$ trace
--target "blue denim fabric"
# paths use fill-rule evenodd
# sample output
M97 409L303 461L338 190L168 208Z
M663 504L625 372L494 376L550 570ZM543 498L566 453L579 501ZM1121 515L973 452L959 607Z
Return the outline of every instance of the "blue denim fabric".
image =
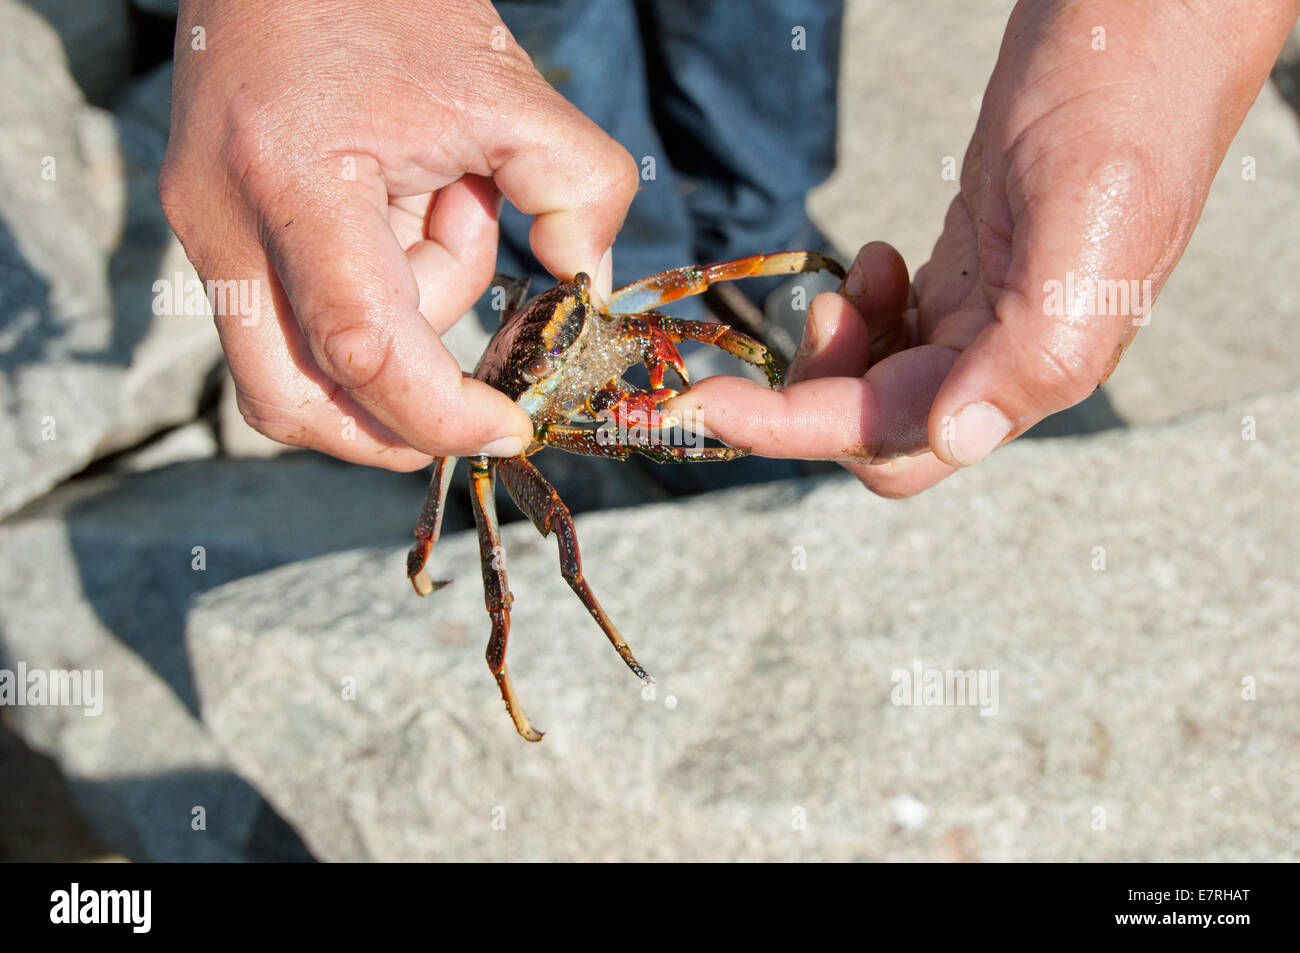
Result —
M794 248L822 248L825 241L809 220L804 207L807 192L830 174L835 164L836 100L842 4L836 0L501 0L496 9L547 81L631 152L643 169L641 185L615 247L615 287L668 268ZM532 275L541 288L552 282L527 248L530 220L508 205L502 214L502 242L498 265L503 274ZM676 317L700 318L698 299L673 304ZM759 302L772 282L744 282L745 289Z

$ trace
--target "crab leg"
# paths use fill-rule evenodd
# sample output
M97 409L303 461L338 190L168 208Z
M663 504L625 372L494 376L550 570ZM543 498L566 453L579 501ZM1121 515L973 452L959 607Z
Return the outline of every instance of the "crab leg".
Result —
M682 358L675 345L682 337L674 337L660 329L655 319L664 316L653 313L629 316L617 315L616 319L620 321L625 337L642 339L641 359L648 371L651 388L662 388L665 371L672 368L684 386L689 386L690 380Z
M528 741L539 742L544 734L532 727L517 698L506 667L505 658L510 625L510 610L513 600L508 586L494 498L496 464L489 457L471 458L470 465L471 502L478 534L486 607L492 621L492 630L486 653L487 663L499 686L505 704L519 734Z
M585 411L594 418L610 418L623 427L634 426L644 429L648 426L653 429L668 426L675 426L680 421L669 415L660 415L658 405L679 394L677 390L662 388L647 390L637 389L616 377L592 393L585 402Z
M842 279L845 273L838 263L817 252L798 251L755 256L731 262L678 268L647 277L614 292L606 304L610 312L629 314L641 313L682 298L703 292L713 282L768 275L779 275L825 270Z
M424 569L431 550L439 537L447 494L455 466L456 457L439 457L434 460L430 487L415 532L417 540L407 558L408 577L419 595L424 596L449 584L450 580L431 581Z
M715 346L751 364L764 368L770 386L774 389L781 385L781 372L767 347L755 339L733 329L724 323L682 320L650 311L639 316L624 319L624 330L628 335L647 338L645 362L650 371L651 386L661 386L665 366L673 368L688 386L689 382L674 344L687 339Z
M644 681L654 681L633 655L630 648L598 602L583 575L580 555L572 516L557 492L534 466L522 457L501 459L498 464L502 481L519 507L534 524L543 537L553 532L557 541L562 575L605 634L620 656L635 675Z
M549 425L544 444L579 454L625 459L633 453L640 453L659 462L727 461L746 455L748 451L731 448L686 448L673 446L668 440L652 439L652 434L681 425L676 416L659 411L659 406L679 392L669 389L643 390L634 388L615 378L596 391L587 401L586 410L594 417L606 420L599 431L562 424Z

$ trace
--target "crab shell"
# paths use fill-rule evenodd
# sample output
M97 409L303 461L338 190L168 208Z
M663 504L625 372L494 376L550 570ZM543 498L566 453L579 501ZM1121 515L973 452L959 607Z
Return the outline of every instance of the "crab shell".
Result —
M595 304L590 293L590 278L581 272L573 279L538 295L507 314L475 370L474 377L505 393L527 413L541 434L548 424L578 419L591 420L586 403L591 394L643 359L644 339L624 332L625 316L613 314Z

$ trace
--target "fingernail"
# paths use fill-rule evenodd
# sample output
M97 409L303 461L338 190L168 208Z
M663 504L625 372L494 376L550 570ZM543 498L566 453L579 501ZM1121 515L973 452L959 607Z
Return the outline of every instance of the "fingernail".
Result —
M814 313L809 309L800 344L795 355L796 360L810 356L816 352L818 343L818 332Z
M597 296L602 303L607 302L612 294L612 246L604 252L595 275L594 288Z
M1004 415L989 402L979 401L964 406L949 422L949 435L946 446L952 459L963 467L979 462L997 447L1011 430L1011 425Z
M519 455L524 450L524 443L517 437L510 436L493 440L479 449L478 454L496 457L510 457Z
M852 301L856 303L863 295L867 289L866 279L858 261L855 259L844 281L842 293Z

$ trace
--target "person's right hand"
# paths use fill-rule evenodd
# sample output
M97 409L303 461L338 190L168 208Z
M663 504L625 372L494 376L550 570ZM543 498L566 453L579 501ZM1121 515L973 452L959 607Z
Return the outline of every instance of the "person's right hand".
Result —
M431 455L516 454L531 441L532 425L523 411L495 389L465 376L439 338L487 288L494 270L501 193L533 220L530 244L541 263L562 279L584 270L595 275L597 292L608 295L611 270L609 250L637 187L636 165L628 153L545 82L486 1L452 0L429 6L394 0L192 0L182 3L177 35L171 136L159 186L166 215L204 281L252 281L260 290L261 308L255 320L235 312L215 316L246 421L270 438L367 464L405 470L422 467Z

